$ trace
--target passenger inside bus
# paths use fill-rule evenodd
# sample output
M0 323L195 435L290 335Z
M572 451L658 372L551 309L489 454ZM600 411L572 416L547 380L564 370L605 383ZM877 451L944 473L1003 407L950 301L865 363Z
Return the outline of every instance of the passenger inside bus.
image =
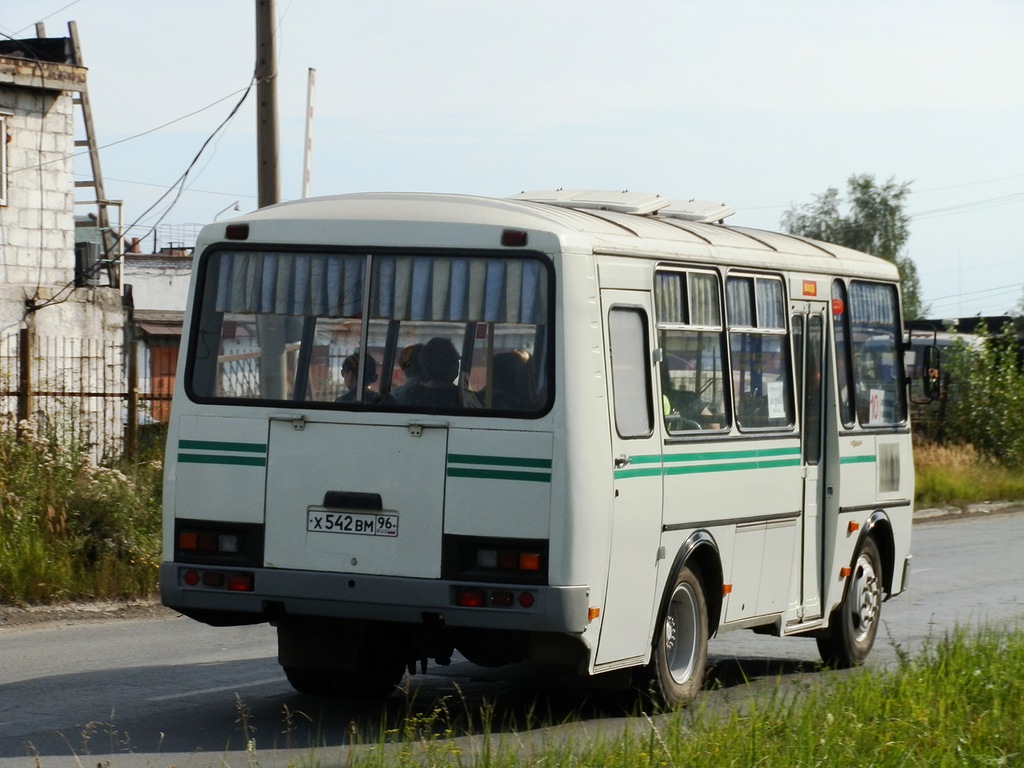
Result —
M449 339L442 337L433 337L423 345L419 352L418 359L422 377L419 381L401 389L401 398L396 397L399 403L432 409L460 407L459 390L454 381L459 374L460 357L454 345Z
M409 345L403 348L398 357L399 366L404 376L404 382L390 393L398 404L404 404L409 391L422 380L422 371L420 366L419 357L423 344L418 343Z
M360 369L360 356L358 352L347 357L342 366L342 377L347 391L335 400L340 403L348 403L355 402L361 374ZM365 375L363 382L363 402L380 402L381 398L378 392L371 389L371 385L376 382L378 378L376 360L370 355L367 360Z

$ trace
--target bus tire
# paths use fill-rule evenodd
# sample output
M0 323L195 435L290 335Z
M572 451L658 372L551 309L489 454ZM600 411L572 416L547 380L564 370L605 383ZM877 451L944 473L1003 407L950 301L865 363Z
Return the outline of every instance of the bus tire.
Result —
M709 633L707 605L699 570L683 563L669 582L665 602L655 634L651 660L647 668L647 691L656 704L668 709L680 708L692 702L702 687L706 663Z
M405 669L405 665L398 662L389 664L380 663L366 666L356 670L343 670L288 666L283 668L289 682L295 690L302 694L321 696L337 696L367 699L383 699L390 695L401 682Z
M834 668L847 668L863 665L873 646L880 620L883 584L883 575L880 553L873 537L867 536L857 551L843 601L830 617L827 635L816 639L822 662Z

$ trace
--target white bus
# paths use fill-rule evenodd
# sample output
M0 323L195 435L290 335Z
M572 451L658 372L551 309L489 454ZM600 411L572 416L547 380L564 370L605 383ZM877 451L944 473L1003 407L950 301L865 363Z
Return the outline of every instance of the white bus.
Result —
M656 195L560 191L498 199L436 194L354 194L284 203L204 228L199 238L168 437L161 593L164 604L211 626L268 622L277 627L280 664L299 692L382 696L428 659L446 665L456 651L481 666L533 660L624 685L638 685L668 707L688 703L701 687L709 638L727 629L816 638L822 658L838 667L863 663L875 640L882 602L907 586L914 486L897 269L892 264L849 249L786 235L723 225L727 206L671 202Z

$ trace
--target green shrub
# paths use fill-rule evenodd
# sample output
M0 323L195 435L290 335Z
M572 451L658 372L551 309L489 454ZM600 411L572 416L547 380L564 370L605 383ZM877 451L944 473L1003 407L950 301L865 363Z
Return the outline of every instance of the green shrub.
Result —
M1000 335L991 335L982 323L978 328L979 346L970 347L960 341L944 365L951 379L946 416L946 441L953 443L969 443L985 455L1010 468L1024 468L1024 375L1019 362L1016 338L1010 326Z
M160 549L160 505L161 461L154 459L121 468L95 466L88 457L88 445L73 443L70 448L57 434L39 435L30 423L23 423L0 430L0 603L35 603L77 599L146 597L155 593Z

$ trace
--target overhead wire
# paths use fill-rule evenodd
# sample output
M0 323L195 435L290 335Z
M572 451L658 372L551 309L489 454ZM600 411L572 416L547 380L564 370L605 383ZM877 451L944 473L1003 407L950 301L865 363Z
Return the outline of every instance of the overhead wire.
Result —
M130 225L125 229L130 230L136 227L140 221L156 208L173 192L177 189L176 195L157 220L143 237L148 237L171 211L182 195L185 182L208 146L236 115L248 97L257 81L254 73L247 87L243 90L242 95L224 119L204 141L186 169L171 186ZM51 299L34 307L34 311L67 301L77 281L73 280L63 286ZM86 278L91 277L106 265L98 263L92 266Z

